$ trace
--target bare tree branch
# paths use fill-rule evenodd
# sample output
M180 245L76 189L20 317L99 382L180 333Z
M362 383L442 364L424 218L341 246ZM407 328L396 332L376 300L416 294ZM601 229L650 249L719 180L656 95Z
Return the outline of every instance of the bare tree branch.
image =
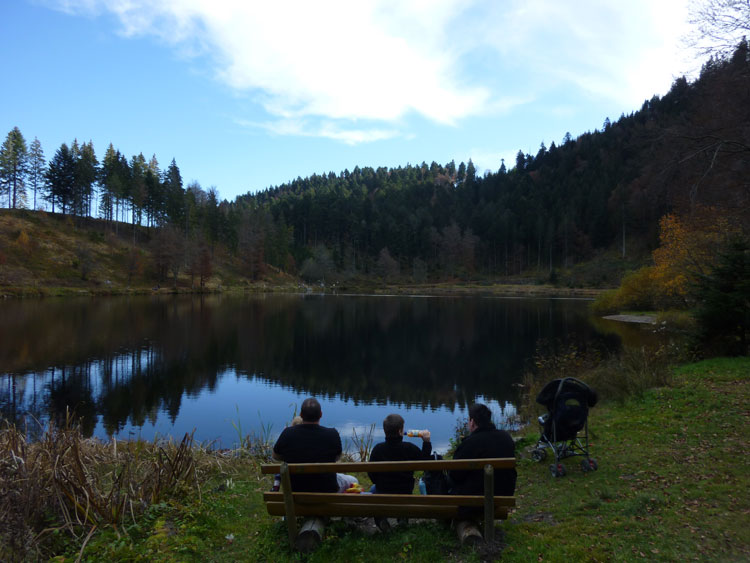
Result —
M725 58L731 54L743 37L750 35L750 0L692 0L690 7L689 23L697 27L687 38L688 44L697 49L700 54Z

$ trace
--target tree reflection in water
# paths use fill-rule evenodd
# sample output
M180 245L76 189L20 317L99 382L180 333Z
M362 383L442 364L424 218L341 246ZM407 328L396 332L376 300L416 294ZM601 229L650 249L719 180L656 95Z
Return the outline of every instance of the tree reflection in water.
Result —
M361 405L397 405L454 413L478 397L511 404L517 399L516 384L539 341L617 347L617 337L599 335L588 321L586 303L573 301L475 298L430 298L297 295L241 297L142 297L2 303L0 313L0 372L5 383L0 390L0 407L5 418L18 423L28 414L42 421L64 417L68 407L82 417L84 431L90 436L99 423L105 435L116 434L128 426L138 428L166 416L174 425L185 400L204 401L229 380L264 382L266 388L283 388L291 394L315 395L334 403ZM230 416L236 405L231 402L210 416ZM201 419L190 423L200 428Z

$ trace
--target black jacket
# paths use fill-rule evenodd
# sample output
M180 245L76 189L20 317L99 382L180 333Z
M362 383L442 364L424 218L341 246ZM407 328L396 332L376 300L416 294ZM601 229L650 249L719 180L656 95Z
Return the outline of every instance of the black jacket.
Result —
M284 428L273 449L274 453L288 463L316 463L335 462L342 452L342 446L339 433L333 428L324 427L317 424L300 424ZM296 474L290 476L292 489L299 492L338 492L338 486L335 473L324 473L320 474Z
M494 424L486 427L478 428L463 440L457 448L452 459L498 458L515 457L515 446L512 438L507 431L496 429ZM452 471L448 473L452 483L451 494L484 494L484 476L481 470L474 471ZM495 469L495 495L504 496L510 496L514 494L517 474L515 469Z
M387 437L385 442L377 444L372 450L369 461L403 461L428 459L431 452L431 442L423 441L421 450L414 443L404 442L401 436L395 437ZM412 494L414 486L413 472L396 472L368 473L369 478L375 484L377 493L404 494Z

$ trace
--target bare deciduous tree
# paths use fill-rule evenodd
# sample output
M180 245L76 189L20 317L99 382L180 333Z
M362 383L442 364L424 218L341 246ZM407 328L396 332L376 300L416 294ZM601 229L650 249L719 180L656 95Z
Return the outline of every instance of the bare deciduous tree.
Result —
M687 39L689 44L697 49L700 54L724 58L731 55L743 37L750 35L750 0L693 0L690 6L689 23L696 27Z

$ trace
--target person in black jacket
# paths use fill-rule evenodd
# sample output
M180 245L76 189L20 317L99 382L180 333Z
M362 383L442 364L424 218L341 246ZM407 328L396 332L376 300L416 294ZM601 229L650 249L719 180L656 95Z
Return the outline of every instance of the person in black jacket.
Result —
M453 459L502 458L515 456L515 447L513 439L506 430L498 430L492 422L490 409L485 405L476 403L469 408L469 425L470 435L463 439L453 455ZM461 495L469 495L484 494L484 478L482 470L462 471L455 470L448 473L451 483L450 494ZM494 494L500 496L513 496L515 488L517 475L515 468L510 469L497 469L494 473L495 486Z
M285 428L282 432L273 448L272 457L276 460L291 463L321 463L338 461L342 453L342 446L339 432L334 428L328 428L320 425L322 411L320 403L314 398L308 398L303 401L300 412L302 423ZM320 474L296 474L290 476L293 491L316 492L337 492L339 487L335 473L322 473Z
M372 450L369 461L402 461L428 459L431 452L430 432L426 429L420 433L422 444L421 449L411 443L403 441L404 429L404 420L399 414L390 414L383 420L383 427L385 434L385 441L376 445ZM413 472L408 471L404 472L397 472L367 473L375 487L375 493L388 494L411 494L414 487Z

